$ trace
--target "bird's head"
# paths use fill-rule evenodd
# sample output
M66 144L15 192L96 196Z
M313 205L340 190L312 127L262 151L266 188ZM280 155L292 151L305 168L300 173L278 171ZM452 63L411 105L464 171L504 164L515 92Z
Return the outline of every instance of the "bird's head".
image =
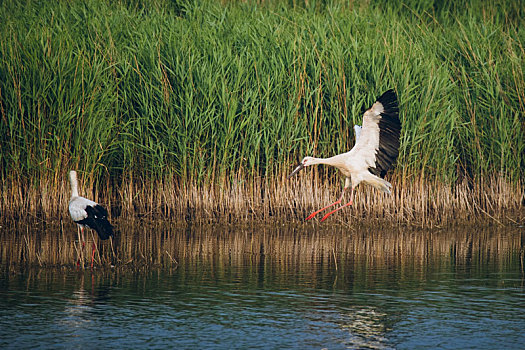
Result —
M305 156L301 162L288 177L288 179L295 175L296 174L302 169L305 167L315 164L314 161L315 159L316 158L307 156L306 158Z

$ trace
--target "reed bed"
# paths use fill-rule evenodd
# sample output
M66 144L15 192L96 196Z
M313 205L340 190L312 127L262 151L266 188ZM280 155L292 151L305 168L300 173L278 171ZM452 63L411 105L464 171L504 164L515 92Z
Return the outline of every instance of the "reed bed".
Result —
M348 150L354 142L352 125L361 123L362 109L390 87L399 94L403 127L399 160L390 176L396 192L390 198L361 188L354 208L334 220L380 219L425 225L450 223L453 219L501 222L523 222L525 152L524 7L522 1L470 2L460 8L452 1L407 1L401 5L371 1L254 2L116 1L91 0L83 2L3 1L0 5L0 205L4 217L27 215L41 218L64 217L69 188L65 181L69 169L79 170L85 194L109 207L114 217L157 217L206 222L251 219L301 220L311 210L338 197L341 185L332 169L311 169L296 182L287 183L284 178L303 155L328 156Z
M311 212L331 203L340 196L343 185L341 177L333 170L324 184L316 180L317 172L307 170L292 180L281 179L269 181L264 178L255 179L250 183L240 179L218 185L200 185L195 183L178 187L175 179L152 182L129 180L120 188L108 187L103 191L91 186L91 192L80 193L99 202L109 208L112 219L135 218L183 223L212 223L233 224L243 222L287 223L303 221ZM439 227L468 224L497 225L503 226L524 224L525 220L524 199L521 184L512 184L501 178L497 178L487 183L471 185L467 181L451 186L438 181L428 182L419 181L409 183L394 178L392 195L387 195L361 184L357 189L353 206L343 210L329 219L328 223L346 224L366 223L372 226L394 224L424 227ZM64 177L58 191L53 183L42 183L23 192L16 186L3 186L0 203L4 210L0 222L27 217L32 220L69 220L68 204L70 196L69 182Z
M403 228L372 228L368 226L315 228L310 225L290 225L286 226L258 225L253 226L209 225L183 226L156 221L119 221L119 235L112 243L108 241L97 243L98 247L95 263L95 269L114 267L118 268L171 267L202 265L255 266L265 263L275 263L274 267L285 270L297 268L306 269L314 268L340 271L352 267L354 263L366 261L369 269L385 266L399 260L405 265L411 265L423 261L464 264L473 258L504 265L508 259L521 259L510 252L523 252L520 230L515 228L498 229L465 227L452 230L423 230ZM22 222L12 229L22 233L16 235L10 234L9 230L2 230L1 235L0 265L8 269L22 266L57 267L77 268L79 242L76 238L75 227L70 223L55 222L49 225L28 225ZM86 243L86 256L90 256L92 238L88 236Z

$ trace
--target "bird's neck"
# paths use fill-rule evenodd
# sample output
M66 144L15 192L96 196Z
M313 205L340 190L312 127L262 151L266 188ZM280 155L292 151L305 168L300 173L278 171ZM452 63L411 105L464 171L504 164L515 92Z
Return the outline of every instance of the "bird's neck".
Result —
M79 196L77 187L75 186L74 188L72 185L71 192L71 198L77 197Z
M78 184L76 178L72 178L70 179L71 185L71 198L77 197L79 196L78 189Z
M344 166L343 158L339 156L341 155L337 155L329 158L316 158L314 157L312 163L311 161L311 165L320 164L330 165L335 167L339 167Z

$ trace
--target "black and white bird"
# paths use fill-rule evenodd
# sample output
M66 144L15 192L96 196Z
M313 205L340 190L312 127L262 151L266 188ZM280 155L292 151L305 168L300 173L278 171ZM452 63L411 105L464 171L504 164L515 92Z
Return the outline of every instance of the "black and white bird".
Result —
M113 227L109 222L107 218L108 214L106 209L97 203L84 197L79 196L78 187L77 175L76 171L73 170L69 172L69 177L71 185L71 198L69 202L69 212L72 219L78 226L82 234L85 227L91 228L96 231L101 240L105 240L112 236L113 236ZM94 241L93 244L92 261L91 265L93 266L93 262L95 249Z
M372 106L363 114L363 127L355 126L356 142L351 151L328 158L305 157L288 178L292 177L305 167L318 164L326 164L338 168L345 177L345 183L343 192L337 201L316 211L305 219L309 220L320 212L328 208L341 203L346 190L351 187L350 201L325 215L321 221L326 220L330 215L343 208L353 204L354 190L359 183L364 182L390 195L392 185L384 179L386 174L398 157L400 141L401 123L399 117L399 107L396 93L391 89L382 94Z

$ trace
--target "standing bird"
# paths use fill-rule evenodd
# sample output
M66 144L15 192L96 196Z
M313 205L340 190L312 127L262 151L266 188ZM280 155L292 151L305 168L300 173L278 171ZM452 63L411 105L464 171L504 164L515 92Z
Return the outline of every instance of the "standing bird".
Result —
M396 93L392 90L388 90L378 98L371 108L364 113L362 127L354 126L356 134L356 145L348 152L328 158L305 157L302 161L288 177L289 178L296 174L305 167L317 164L325 164L337 167L346 178L343 192L337 201L311 214L306 220L311 219L320 212L341 202L346 190L351 187L350 201L325 215L320 222L327 219L330 215L343 208L352 205L355 187L360 183L364 182L390 195L391 184L383 179L387 172L395 161L399 152L401 123L398 115L399 111Z
M113 227L109 222L107 218L108 213L106 209L97 203L84 197L79 196L78 191L77 171L71 170L69 173L69 177L71 185L71 198L69 202L69 212L72 219L78 226L83 236L84 227L91 228L97 232L101 240L105 240L112 236L113 236ZM93 267L93 263L95 250L95 245L93 241L92 248L92 258L91 267Z

